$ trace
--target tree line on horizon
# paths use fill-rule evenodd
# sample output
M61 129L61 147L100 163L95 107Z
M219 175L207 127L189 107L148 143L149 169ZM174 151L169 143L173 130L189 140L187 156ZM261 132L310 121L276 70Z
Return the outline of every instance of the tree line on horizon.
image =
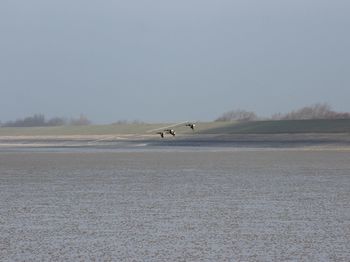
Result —
M255 112L238 109L239 110L232 110L224 113L213 121L242 121L275 120L300 120L323 119L350 119L350 112L335 112L328 103L318 103L310 106L306 106L296 110L291 111L287 113L278 113L274 114L270 117L266 118L259 117ZM61 117L54 117L47 120L44 114L34 114L34 115L13 121L9 121L4 123L0 123L0 127L38 127L61 126L67 125L76 126L82 126L89 125L92 123L86 116L82 114L77 118L73 118L69 119ZM141 124L146 122L138 120L130 121L124 120L120 120L112 124Z
M318 103L310 106L306 106L296 110L291 111L287 113L277 113L268 118L263 118L258 116L255 112L238 109L239 110L232 110L224 113L214 121L246 121L269 120L301 120L324 119L350 119L350 112L337 112L333 110L329 104L325 103Z
M69 119L61 117L55 117L48 119L47 120L44 114L35 114L32 116L26 117L22 119L18 119L14 121L9 121L4 123L0 125L2 127L37 127L62 126L67 125L78 126L89 125L92 123L91 122L86 116L82 114L77 118L73 118Z

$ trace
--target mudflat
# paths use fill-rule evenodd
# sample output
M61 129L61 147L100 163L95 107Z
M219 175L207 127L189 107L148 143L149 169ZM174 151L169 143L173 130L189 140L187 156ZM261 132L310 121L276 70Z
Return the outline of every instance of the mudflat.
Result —
M175 137L169 136L162 139L159 135L137 135L133 134L115 135L81 135L39 136L0 136L0 152L12 148L60 148L66 149L73 148L89 148L93 150L94 148L115 149L125 149L139 147L151 148L178 147L199 147L254 148L311 148L315 148L350 149L350 135L347 133L321 133L287 134L200 134L195 133L191 134L180 134Z
M252 149L248 150L215 148L210 150L194 147L185 150L177 149L114 152L87 150L76 151L66 150L41 152L36 150L0 151L0 261L10 261L175 261L349 261L350 252L350 150L316 150Z

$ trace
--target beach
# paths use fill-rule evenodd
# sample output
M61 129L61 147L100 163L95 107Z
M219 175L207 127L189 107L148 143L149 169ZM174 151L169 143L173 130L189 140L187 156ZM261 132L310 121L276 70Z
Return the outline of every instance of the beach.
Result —
M126 150L86 148L70 149L29 149L1 150L0 158L0 261L95 261L314 261L347 261L350 256L350 177L349 150L330 150L267 148L248 148L192 147L165 147L154 150L130 149Z

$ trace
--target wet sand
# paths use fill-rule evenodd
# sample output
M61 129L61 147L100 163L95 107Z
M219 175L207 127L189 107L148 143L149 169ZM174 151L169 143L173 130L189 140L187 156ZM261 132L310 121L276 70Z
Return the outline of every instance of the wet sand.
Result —
M28 151L0 151L0 261L6 261L316 261L350 261L350 153L346 151L285 150L253 149L248 151L218 148L212 151L198 147L193 147L186 150L170 149L157 151L99 152L92 150L76 152L69 150L42 152L32 149Z
M321 148L350 149L350 134L345 133L321 134L225 134L200 134L195 133L188 135L179 134L175 137L169 136L163 139L159 136L151 135L85 135L63 136L0 136L0 150L4 149L19 148L87 148L124 149L142 147L152 148L177 147L205 147L248 148L299 148Z

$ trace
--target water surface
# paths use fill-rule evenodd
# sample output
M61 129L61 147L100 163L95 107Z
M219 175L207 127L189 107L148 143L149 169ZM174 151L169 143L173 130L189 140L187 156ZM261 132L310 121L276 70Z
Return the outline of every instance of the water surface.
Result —
M252 149L246 150L236 149L204 148L166 149L155 150L104 151L100 150L21 150L0 152L0 261L7 261L87 261L96 259L103 261L284 261L348 261L350 256L350 151Z

